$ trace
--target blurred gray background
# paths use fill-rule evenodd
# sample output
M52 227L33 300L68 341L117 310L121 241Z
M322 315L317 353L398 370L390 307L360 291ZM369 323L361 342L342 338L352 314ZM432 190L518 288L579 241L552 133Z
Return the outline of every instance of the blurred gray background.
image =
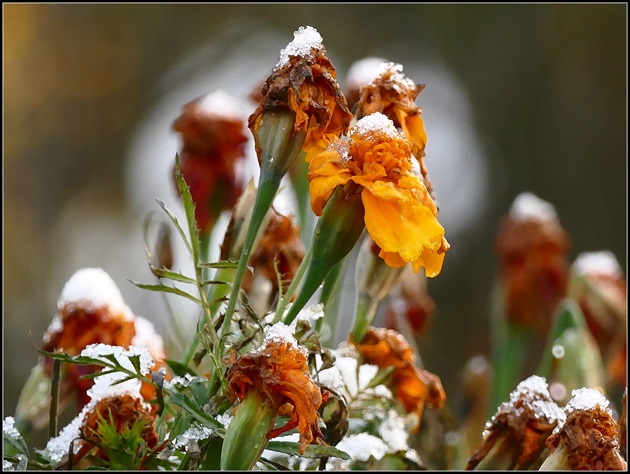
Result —
M351 64L366 57L378 57L401 63L409 78L427 86L418 99L428 132L427 163L440 206L440 218L451 246L441 275L429 281L429 291L437 305L437 313L418 345L426 368L441 377L448 397L456 391L461 368L469 357L488 352L488 302L496 267L494 241L498 223L518 193L528 191L553 204L572 241L570 259L582 251L611 250L626 272L627 245L627 4L521 5L387 4L54 5L4 4L4 141L3 416L13 415L19 391L38 357L36 349L56 309L56 301L66 280L79 268L99 265L115 279L128 305L163 331L166 311L160 295L138 289L127 280L153 283L143 252L142 221L148 212L158 211L157 198L178 209L170 174L179 141L169 127L187 101L221 87L243 97L264 80L299 26L311 25L319 31L342 86Z

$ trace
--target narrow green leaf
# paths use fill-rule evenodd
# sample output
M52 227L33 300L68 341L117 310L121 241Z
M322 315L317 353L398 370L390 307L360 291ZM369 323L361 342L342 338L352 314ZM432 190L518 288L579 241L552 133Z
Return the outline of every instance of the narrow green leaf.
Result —
M188 226L189 234L193 256L193 261L195 265L199 265L199 232L196 225L195 212L195 204L189 189L181 172L179 155L176 156L175 172L176 180L186 215Z
M193 252L189 241L184 231L180 225L178 220L160 199L156 199L156 201L167 215L171 221L178 231L191 257L193 256Z
M236 261L226 260L224 261L200 263L199 262L198 266L204 268L237 268L238 264L238 262Z
M138 355L134 355L129 357L129 359L133 366L137 374L142 375L141 371L140 362L140 356Z
M300 455L299 450L299 445L297 442L270 440L266 448L269 450L291 455L300 456L304 458L313 459L324 457L337 457L346 460L352 458L347 453L333 446L311 445L307 445L304 454Z
M170 287L165 285L159 284L153 285L147 284L143 284L130 280L129 281L136 286L142 289L146 289L152 291L159 291L177 294L191 300L197 304L201 305L201 301L188 293L175 287Z
M155 266L151 266L151 270L153 274L160 278L166 278L183 283L196 285L197 281L178 272L174 272L166 269L159 269Z
M366 389L373 388L386 382L386 381L394 370L396 366L392 366L379 370L373 378L366 387Z

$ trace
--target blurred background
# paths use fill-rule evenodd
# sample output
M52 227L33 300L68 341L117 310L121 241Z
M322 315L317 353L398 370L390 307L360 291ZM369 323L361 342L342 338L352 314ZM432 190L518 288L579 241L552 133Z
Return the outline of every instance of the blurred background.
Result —
M318 29L342 87L354 62L370 56L401 63L408 78L427 86L416 101L422 108L428 136L426 161L440 207L440 218L451 246L441 274L427 283L438 310L418 344L425 367L441 377L448 397L457 390L462 367L471 356L488 353L488 306L497 264L494 248L497 226L517 195L527 190L553 205L571 240L570 260L584 251L611 250L627 272L627 8L626 4L520 5L389 4L158 4L152 5L4 4L3 227L3 417L13 414L20 389L38 358L37 347L56 310L56 301L65 283L79 268L100 266L114 278L130 308L165 331L166 309L161 295L136 288L129 280L154 284L143 250L143 219L159 209L155 199L163 200L171 210L181 212L171 175L179 141L170 126L186 102L221 88L238 97L245 117L254 109L246 97L265 79L300 25ZM251 145L252 176L256 174Z

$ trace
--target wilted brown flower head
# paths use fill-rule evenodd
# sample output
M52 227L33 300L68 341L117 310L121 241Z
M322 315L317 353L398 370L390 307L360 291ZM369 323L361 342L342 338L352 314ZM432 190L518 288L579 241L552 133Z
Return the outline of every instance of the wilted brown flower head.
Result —
M410 144L412 153L419 163L423 181L428 191L432 196L432 185L427 175L427 169L424 163L425 149L427 137L422 116L422 108L416 104L416 99L426 85L417 85L402 73L403 65L391 62L383 62L379 67L378 74L375 79L359 88L360 94L354 118L358 120L375 112L381 112L391 120L397 128L402 130Z
M584 252L578 255L571 268L571 278L569 286L569 295L576 300L585 317L589 330L596 341L603 357L607 360L608 366L609 378L615 381L622 386L626 386L626 352L627 298L626 279L615 256L610 251L599 251L597 252Z
M446 396L439 377L425 370L419 369L416 365L416 356L412 348L402 335L395 331L390 329L370 327L360 344L355 343L350 335L350 341L357 349L365 363L377 365L382 368L395 366L389 386L397 399L401 402L405 409L409 413L415 412L421 421L425 403L429 404L439 409L443 406Z
M481 446L477 449L468 462L467 469L482 468L490 468L489 460L481 464L495 446L502 444L508 447L503 453L506 468L516 470L535 469L541 453L545 447L545 442L557 425L563 423L565 419L564 413L555 403L550 396L545 378L534 375L520 383L515 391L511 393L509 401L500 405L497 412L487 424L484 432Z
M305 250L300 238L299 226L293 222L292 216L282 214L272 208L266 229L249 261L249 265L253 268L255 273L260 272L271 285L272 290L269 296L270 301L278 294L279 288L277 272L282 276L282 286L286 289L290 284L305 254ZM254 278L251 273L247 273L243 281L242 288L249 294L254 284Z
M97 455L108 461L107 455L99 448L100 438L102 434L99 425L103 423L113 423L118 433L128 430L137 422L143 423L141 437L150 449L156 448L158 440L155 424L157 415L151 411L150 407L140 399L128 393L124 393L98 400L93 408L87 412L80 430L83 437L75 455L75 462L81 459L95 447Z
M505 297L505 304L508 317L512 322L537 329L541 334L546 335L553 316L561 300L565 298L568 284L569 267L566 257L569 246L569 237L560 225L553 206L530 193L522 193L515 199L509 214L501 223L496 242L496 249L500 263L500 279Z
M555 451L561 451L563 460L562 467L567 470L627 470L627 462L622 458L619 448L619 427L608 407L609 402L598 390L587 388L582 388L573 391L573 396L565 408L567 415L566 422L562 425L547 439L546 444L551 453L548 460L541 467L541 471L545 468ZM557 458L559 453L555 453Z
M173 122L173 129L181 134L183 143L180 156L181 161L180 168L183 177L190 189L191 195L196 205L195 210L197 224L202 233L208 233L221 212L232 208L243 188L243 184L237 174L237 166L245 155L244 147L248 139L245 133L245 121L238 111L233 99L223 91L218 92L198 98L184 105L182 114Z
M318 422L318 409L327 398L327 392L322 392L310 377L305 349L298 346L295 339L286 325L280 323L266 328L263 346L237 358L232 357L227 373L230 393L242 401L250 390L254 390L265 398L277 410L291 417L286 426L271 430L268 434L268 438L273 438L298 426L299 434L299 450L302 455L307 445L312 443L323 444L323 437Z
M336 71L326 54L320 34L313 27L301 27L295 32L293 41L282 51L278 62L262 88L260 102L257 108L249 118L249 127L252 131L256 142L256 149L260 157L261 146L258 142L258 128L264 113L282 109L289 109L295 113L294 132L303 132L307 135L302 149L307 152L306 161L323 149L334 139L338 137L347 130L352 116L347 107L346 100L336 80Z
M71 355L79 355L88 345L100 343L128 349L130 345L147 344L156 363L153 370L163 367L165 358L161 337L155 333L152 324L143 318L135 316L124 303L118 287L107 273L99 268L86 268L76 272L65 285L58 300L58 312L43 338L42 350L49 352L61 352ZM86 392L94 383L94 379L81 379L80 377L100 370L99 366L64 364L66 390L76 390L79 408L86 405L90 399ZM52 359L46 358L43 362L46 370L50 374L52 370ZM142 392L152 399L153 388L149 384Z

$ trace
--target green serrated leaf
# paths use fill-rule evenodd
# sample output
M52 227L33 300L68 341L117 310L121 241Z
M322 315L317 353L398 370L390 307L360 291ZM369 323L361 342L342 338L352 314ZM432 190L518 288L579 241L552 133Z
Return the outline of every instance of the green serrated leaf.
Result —
M238 262L236 261L226 260L224 261L200 263L199 262L198 266L204 268L237 268L238 264Z
M170 359L166 359L166 363L176 376L184 377L188 374L196 377L196 373L186 365L174 360Z
M138 354L131 356L130 355L129 359L133 366L136 371L136 373L141 375L140 357Z
M195 212L195 204L189 189L181 172L179 155L176 156L175 172L176 180L184 208L187 220L190 240L193 255L193 263L198 266L199 263L199 232L196 225Z
M196 285L197 284L196 280L186 276L179 272L175 272L165 269L158 269L157 267L151 266L151 270L153 274L160 278L166 278L183 283Z
M351 459L350 455L343 451L333 446L311 445L307 445L304 454L299 454L299 444L296 442L286 441L270 440L266 448L269 450L291 455L300 456L304 458L313 459L324 457L337 457L346 460Z
M152 291L159 291L177 294L191 300L192 301L201 306L201 301L197 298L175 287L170 287L165 285L157 284L158 285L143 284L130 280L129 281L136 286L142 289L146 289Z
M193 252L189 241L185 233L180 225L178 220L160 199L156 199L156 201L167 215L171 221L178 231L191 257L193 256Z

